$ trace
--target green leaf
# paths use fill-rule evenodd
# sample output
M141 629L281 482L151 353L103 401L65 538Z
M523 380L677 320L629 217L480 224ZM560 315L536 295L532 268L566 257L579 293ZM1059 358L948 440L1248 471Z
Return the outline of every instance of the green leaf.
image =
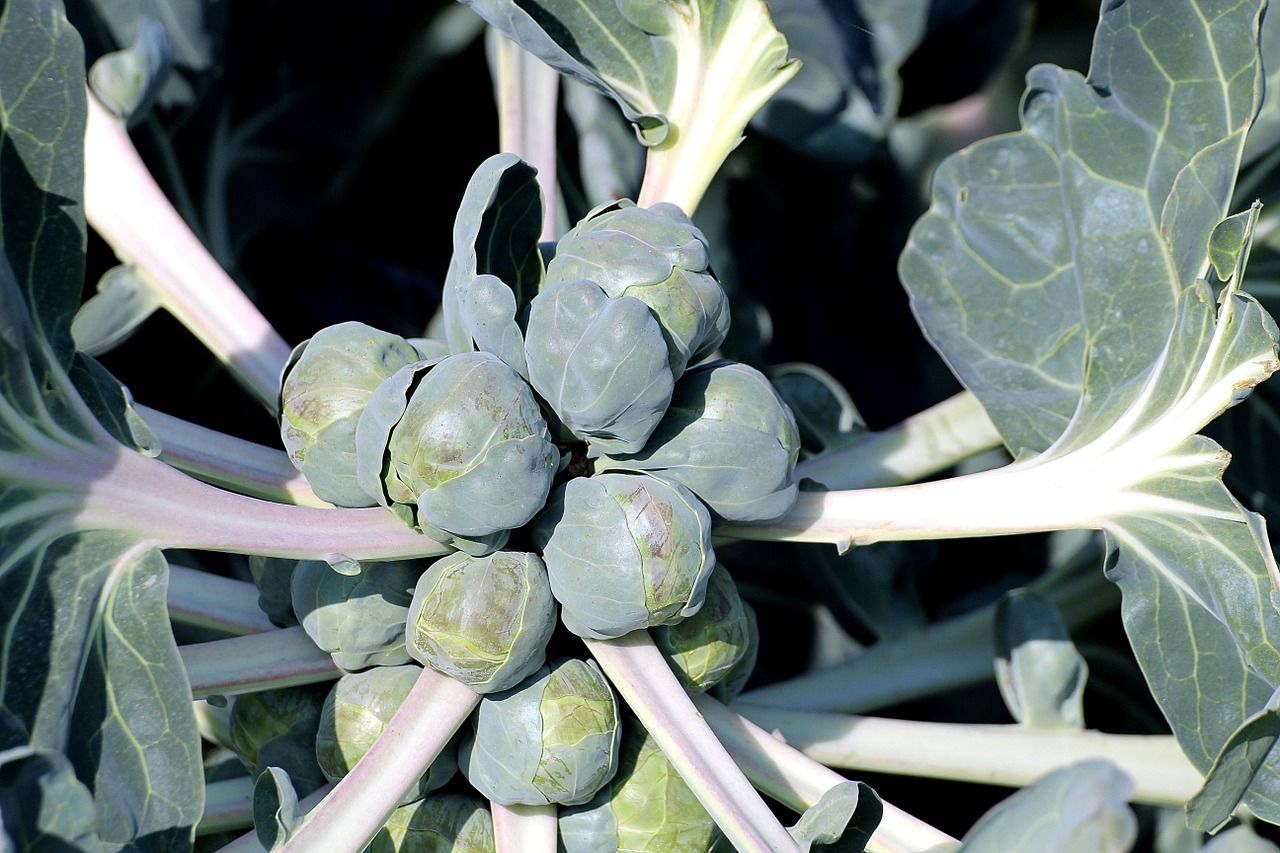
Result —
M169 79L173 64L173 46L162 25L152 18L142 17L137 23L136 35L128 47L105 54L96 60L89 70L89 84L95 96L112 114L133 123L144 118Z
M1192 828L1204 832L1216 832L1231 819L1232 815L1248 792L1256 776L1262 769L1268 755L1280 738L1280 715L1277 704L1280 694L1273 696L1264 709L1251 717L1230 737L1211 767L1200 790L1186 805L1187 824Z
M1216 226L1210 236L1208 248L1210 262L1219 280L1225 282L1242 276L1244 264L1261 207L1260 203L1256 202L1249 210L1229 217Z
M453 236L453 254L445 282L441 308L447 340L453 352L471 351L477 348L494 353L522 375L527 375L522 334L517 321L542 284L544 268L538 243L542 225L543 203L534 168L511 153L492 156L479 166L467 187L455 221Z
M764 106L753 124L771 136L787 141L808 155L843 163L860 163L874 150L896 118L903 87L897 71L925 37L931 4L925 0L860 0L835 6L820 0L770 0L770 12L802 66L795 79Z
M259 776L254 787L253 801L254 823L258 840L267 851L288 840L303 818L298 806L298 798L288 773L277 767L268 767Z
M13 0L0 11L0 151L0 246L7 257L28 304L33 308L35 325L64 366L69 365L73 350L70 333L71 316L80 300L83 283L86 228L81 200L84 180L83 136L87 110L84 91L84 56L80 38L63 15L60 3Z
M543 0L539 2L508 0L463 0L504 35L550 65L615 99L647 145L659 142L667 135L666 117L662 114L663 93L674 84L668 77L673 70L658 62L647 32L627 19L619 4L613 2L589 4L575 0Z
M786 41L773 26L764 0L675 0L659 3L642 0L594 3L583 0L463 0L499 31L556 69L595 88L617 101L644 145L651 148L640 205L669 200L691 214L706 187L756 111L798 71L798 63L788 59Z
M1140 392L1142 374L1164 349L1181 295L1206 269L1205 247L1212 229L1225 216L1244 138L1261 95L1261 68L1256 54L1260 4L1255 0L1134 0L1107 4L1097 33L1089 78L1043 64L1029 72L1022 131L981 142L948 159L936 173L931 210L916 225L899 267L916 313L929 337L964 383L980 397L1012 452L1040 453L1062 434L1078 409L1122 406Z
M140 29L148 25L146 21L161 24L170 42L174 61L179 65L194 70L207 70L213 62L213 41L205 26L207 12L205 0L92 0L92 5L109 30L116 45L123 47L134 43ZM195 96L194 89L182 76L170 74L167 78L159 95L160 104L168 106L190 102Z
M917 223L900 265L920 320L957 373L983 402L1010 448L1024 460L1008 469L1045 473L1056 465L1082 488L1079 516L1108 534L1107 575L1122 588L1124 625L1149 685L1188 758L1203 773L1230 738L1280 688L1280 617L1270 593L1279 575L1262 523L1229 493L1220 479L1229 457L1217 444L1195 434L1277 369L1276 325L1255 300L1238 290L1251 236L1247 218L1219 226L1233 186L1243 140L1259 98L1258 23L1261 3L1235 0L1131 0L1104 7L1089 79L1043 65L1030 72L1022 131L982 142L951 158L938 171L931 211ZM1272 754L1251 781L1245 803L1266 820L1280 820L1280 760ZM1232 279L1217 299L1202 278L1212 262Z
M105 389L105 373L76 360L69 329L83 281L85 229L81 204L85 102L83 60L79 39L54 3L16 2L0 14L0 334L0 627L6 639L0 651L0 750L25 746L67 755L81 784L93 794L96 835L107 845L159 850L189 847L202 807L199 737L190 703L190 688L166 620L167 563L152 546L124 534L74 531L74 517L83 508L85 484L106 474L124 450L99 423L77 387ZM104 407L124 411L125 398L115 384L118 400L98 399Z
M28 747L16 747L0 752L0 843L6 850L98 853L104 849L94 832L95 810L92 794L77 778L68 760L60 752L38 750Z
M1011 713L1018 722L1031 727L1082 729L1084 725L1082 699L1088 671L1087 665L1073 644L1057 610L1048 600L1029 590L1019 589L1006 594L999 602L995 613L996 666L997 684Z
M97 356L112 349L127 338L160 306L161 302L154 289L133 266L121 265L108 270L98 282L98 293L85 302L76 313L71 329L77 348L86 355Z
M1133 785L1127 776L1105 761L1087 761L1052 772L999 804L981 818L965 837L958 853L1123 853L1131 848L1137 833L1136 819L1125 801Z
M825 792L817 803L805 810L796 824L787 829L802 851L829 851L833 853L862 853L879 823L883 813L883 806L877 794L868 786L861 782L849 781L836 785Z
M852 399L845 388L830 374L815 365L799 362L775 365L767 371L770 381L795 416L804 449L815 453L841 446L867 434L868 430Z
M191 690L166 621L167 564L155 549L124 534L73 531L73 517L81 505L84 476L103 475L112 465L111 442L27 319L13 277L0 256L0 467L0 627L7 639L0 656L0 715L4 720L2 749L24 745L68 754L81 781L93 792L99 837L110 845L136 842L145 850L188 846L200 815L203 790L198 733L190 703Z

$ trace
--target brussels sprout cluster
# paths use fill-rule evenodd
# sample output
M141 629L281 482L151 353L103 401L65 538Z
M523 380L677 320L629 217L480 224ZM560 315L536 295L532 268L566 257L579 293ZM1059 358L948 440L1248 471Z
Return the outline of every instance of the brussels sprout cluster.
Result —
M712 521L755 522L775 519L789 510L798 495L794 469L800 445L795 418L764 375L750 366L725 360L705 362L723 342L729 326L728 301L709 264L709 249L702 234L676 206L619 201L597 208L559 241L538 292L524 306L490 273L454 281L452 304L469 350L433 356L424 341L415 343L352 321L327 328L297 349L282 382L280 429L291 458L323 498L344 506L386 506L414 527L475 557L502 550L513 532L527 526L570 630L591 638L617 637L639 628L675 623L698 611L715 560L710 533Z
M755 660L755 622L711 546L714 522L765 522L788 512L795 500L799 435L792 413L759 370L727 360L708 361L725 339L729 322L728 299L711 269L705 237L677 207L617 202L597 208L559 241L536 293L524 302L496 275L451 272L445 296L449 342L405 339L352 321L324 329L296 349L281 381L280 434L291 459L321 498L343 507L385 506L408 525L457 550L433 563L370 564L353 575L319 562L293 567L286 606L274 563L255 571L277 622L296 620L345 672L325 699L313 737L319 767L328 781L340 780L369 748L426 665L470 686L482 696L471 723L411 791L383 842L400 838L435 808L459 768L472 787L498 804L565 805L566 835L600 839L574 842L570 849L707 849L717 836L713 825L634 722L623 723L612 688L593 662L547 656L557 625L580 637L611 638L648 628L689 692L710 691L727 700L742 688ZM638 812L655 784L678 822L655 824Z

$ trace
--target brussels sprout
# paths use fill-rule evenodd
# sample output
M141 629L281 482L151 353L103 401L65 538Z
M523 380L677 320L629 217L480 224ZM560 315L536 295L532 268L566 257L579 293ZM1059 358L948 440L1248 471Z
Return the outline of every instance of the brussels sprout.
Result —
M547 565L552 591L562 607L562 620L569 629L582 637L615 638L636 629L676 622L696 612L702 604L707 579L715 566L710 517L705 507L684 486L642 474L609 473L571 480L555 491L545 510L530 529Z
M627 455L602 453L593 447L597 470L631 470L658 473L689 488L720 518L740 522L768 521L780 517L792 507L799 493L794 471L799 451L798 430L793 416L762 373L746 365L723 360L691 368L679 379L668 411L642 452Z
M473 738L464 740L459 752L459 767L473 786L491 800L506 805L574 804L587 802L615 774L620 733L617 704L612 689L594 661L562 659L549 668L543 667L510 691L483 696L473 716Z
M707 691L710 696L723 703L728 704L738 697L747 684L754 670L759 650L759 639L758 622L754 609L745 600L739 599L744 613L746 625L745 633L747 645L737 663L720 680Z
M639 722L627 719L619 751L618 773L588 803L559 810L560 849L569 853L705 853L720 841L721 835L714 821Z
M345 674L333 686L324 701L315 738L315 756L326 779L335 783L344 778L373 745L417 681L422 669L412 664L400 666L375 667L362 672ZM399 801L403 804L411 802L442 786L452 778L457 768L457 742L451 741L424 774Z
M268 766L280 767L286 770L301 797L325 782L316 758L316 736L328 685L302 685L236 695L229 717L229 746L256 777Z
M375 388L402 367L420 360L420 355L405 339L357 322L346 322L325 328L294 350L283 379L280 400L280 423L282 440L292 462L304 475L317 496L336 505L352 507L371 506L374 502L356 480L356 429L358 420Z
M599 286L589 281L563 281L543 290L531 303L526 338L530 382L573 435L607 451L638 452L659 422L670 399L674 382L661 329L645 304L629 296L611 300Z
M650 307L662 328L672 375L678 379L687 366L709 356L723 341L729 329L729 309L726 294L709 267L709 248L703 234L676 205L662 202L643 209L627 199L599 206L558 242L555 256L548 266L546 285L577 279L593 280L610 297L634 296Z
M500 550L482 558L456 552L435 562L416 584L405 633L408 653L421 663L471 686L479 694L509 689L544 664L546 646L555 627L555 604L544 564L537 554Z
M405 805L395 810L367 847L367 853L494 853L496 848L492 817L485 805L476 797L462 794L442 794Z
M383 383L370 402L358 430L360 483L384 505L409 507L424 526L475 541L526 524L543 505L560 461L533 389L511 368L490 352L468 352L407 366Z
M675 624L652 628L652 638L669 662L678 678L690 693L704 692L726 678L745 656L752 645L750 633L757 626L749 618L729 571L717 563L708 581L704 603L697 613Z
M376 665L407 664L411 659L404 646L404 628L414 587L424 568L424 564L410 561L367 563L358 575L342 575L325 562L300 560L292 576L292 599L294 609L303 627L317 646L331 654L335 663L344 670L357 670Z

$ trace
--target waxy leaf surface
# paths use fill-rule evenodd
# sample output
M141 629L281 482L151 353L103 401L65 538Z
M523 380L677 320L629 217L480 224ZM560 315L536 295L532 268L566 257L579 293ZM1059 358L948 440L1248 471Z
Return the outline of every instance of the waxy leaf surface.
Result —
M1236 0L1134 0L1104 5L1088 77L1042 65L1029 73L1021 131L984 141L948 159L936 174L932 209L917 223L900 267L918 317L936 347L985 406L1010 449L1030 466L1061 466L1068 479L1098 496L1089 524L1107 531L1107 575L1122 588L1125 626L1152 691L1192 763L1206 772L1237 728L1263 708L1280 682L1280 619L1270 597L1276 570L1261 519L1244 509L1220 480L1229 455L1196 432L1277 369L1275 324L1253 299L1238 290L1255 217L1217 228L1227 213L1244 140L1260 98L1259 3ZM1280 778L1273 755L1252 781L1245 802L1268 821L1280 817ZM1212 262L1233 279L1217 297L1202 279Z
M167 564L155 549L124 534L74 531L73 522L84 501L85 483L109 470L119 453L132 453L109 435L75 387L73 375L97 392L105 373L77 360L68 331L83 283L85 228L81 204L83 173L84 69L81 42L56 3L9 2L0 15L0 327L0 627L6 639L0 650L0 749L31 748L67 756L81 786L92 794L94 835L106 846L152 850L187 849L200 816L203 791L199 746L187 679L166 621ZM39 793L36 787L6 793L29 808ZM57 770L62 789L80 791Z

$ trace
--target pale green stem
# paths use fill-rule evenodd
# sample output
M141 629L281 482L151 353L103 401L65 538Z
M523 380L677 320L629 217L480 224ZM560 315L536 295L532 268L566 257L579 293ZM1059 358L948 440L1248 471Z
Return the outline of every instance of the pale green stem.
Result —
M305 479L283 451L244 440L182 420L142 405L133 407L162 442L160 459L198 479L235 491L265 499L306 506L327 507L332 506L316 496Z
M693 696L693 703L717 737L754 784L784 805L800 813L815 805L828 790L848 780L840 774L787 744L705 694ZM959 843L947 834L882 800L883 816L867 848L872 853L922 853L952 850Z
M646 630L638 630L619 638L607 640L583 639L613 685L729 840L742 853L761 853L765 851L795 851L799 848L707 726Z
M251 391L271 410L275 409L280 373L291 349L191 231L154 181L122 126L90 94L85 144L85 213L90 225L100 234L122 261L132 264L143 278L154 285L162 305L223 361L242 384Z
M558 839L557 806L553 804L547 805L529 805L519 804L505 805L491 801L490 805L493 821L497 853L555 853Z
M1180 750L1173 735L1121 735L1082 730L1033 729L1015 725L981 725L928 722L795 711L736 703L733 709L765 729L778 732L785 741L822 764L834 767L1015 787L1025 787L1052 770L1095 758L1110 761L1134 779L1132 801L1167 806L1180 806L1199 790L1204 780Z
M195 831L198 836L234 830L242 830L253 826L253 801L254 779L248 775L206 783L204 810Z
M370 749L313 811L309 812L288 841L276 848L276 853L360 853L383 825L403 795L419 778L475 707L480 697L466 685L425 667L408 695Z
M333 680L343 675L329 654L318 648L300 626L179 647L179 652L191 683L193 699L213 695L231 695L310 683Z
M957 538L1102 527L1107 519L1124 515L1123 494L1109 491L1106 484L1091 485L1089 469L1082 465L1071 468L1050 464L1035 466L1015 463L1005 467L938 481L881 488L801 493L791 511L776 521L757 524L728 524L717 529L718 534L743 539L832 543L842 551L851 546L883 541Z
M712 5L684 4L671 17L675 25L668 37L675 52L675 75L668 103L661 105L670 123L667 138L647 150L645 172L637 203L644 208L659 202L673 202L691 217L706 190L731 151L741 142L743 130L762 105L799 70L799 62L787 61L780 54L779 35L762 0L745 0L716 9ZM714 40L708 36L711 22L703 19L718 14L730 17Z
M243 635L277 630L258 604L259 592L256 586L250 583L171 563L169 567L169 582L167 592L167 607L171 620L180 624L211 629L233 635Z
M957 617L930 625L912 634L878 643L841 663L743 693L739 701L799 710L865 712L971 685L991 682L994 677L993 626L995 603ZM1028 587L1047 597L1060 611L1069 630L1074 630L1117 608L1119 591L1103 574L1100 565L1067 574L1056 574L1031 582Z
M888 429L868 434L846 446L807 459L796 466L796 479L810 479L830 489L857 489L902 484L922 479L952 466L974 455L1001 446L1001 438L977 397L965 390L915 415Z
M542 192L544 207L541 240L548 241L557 238L557 178L556 117L560 76L558 72L490 27L486 37L498 111L501 151L515 153L537 169L537 180Z

